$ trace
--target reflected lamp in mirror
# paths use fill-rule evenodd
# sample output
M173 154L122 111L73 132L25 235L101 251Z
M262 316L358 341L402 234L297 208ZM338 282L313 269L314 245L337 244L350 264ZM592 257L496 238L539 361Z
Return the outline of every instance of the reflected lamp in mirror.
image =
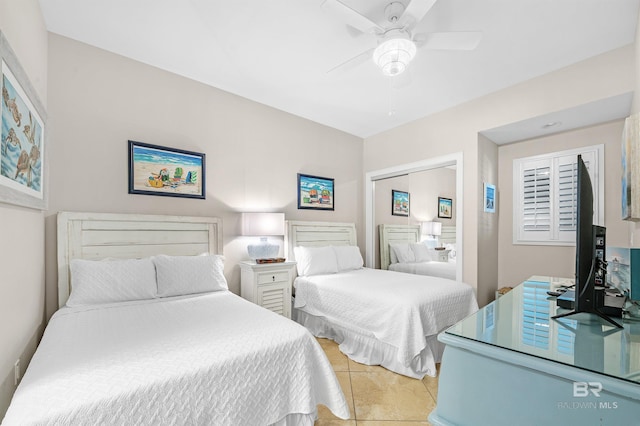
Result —
M270 243L266 238L270 236L280 236L284 235L285 223L285 217L284 213L267 213L258 212L254 213L242 213L242 236L260 237L260 244L249 244L247 250L250 258L254 260L259 259L271 259L277 257L280 249L279 245Z
M424 240L430 241L428 240L434 241L436 246L438 243L438 236L440 236L442 232L442 223L438 222L421 222L421 234Z

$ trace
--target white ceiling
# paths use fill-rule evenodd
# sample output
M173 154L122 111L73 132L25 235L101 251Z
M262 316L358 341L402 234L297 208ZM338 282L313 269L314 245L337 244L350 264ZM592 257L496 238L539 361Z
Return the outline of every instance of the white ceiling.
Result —
M480 45L474 51L446 51L419 49L407 72L397 77L384 77L369 59L354 67L327 73L333 67L376 45L376 36L361 33L343 23L340 18L321 6L323 0L39 0L49 31L125 56L346 132L364 138L630 43L634 41L640 0L438 0L413 33L445 31L483 31ZM381 26L385 24L384 7L390 0L342 0ZM520 134L514 134L509 141L517 140Z

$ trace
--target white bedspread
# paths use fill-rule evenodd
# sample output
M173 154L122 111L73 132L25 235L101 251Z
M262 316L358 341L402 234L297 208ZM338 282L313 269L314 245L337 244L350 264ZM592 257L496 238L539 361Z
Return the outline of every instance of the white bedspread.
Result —
M295 307L309 314L325 318L329 321L345 328L357 327L365 333L371 333L379 340L396 348L399 361L407 367L427 345L427 336L432 336L476 311L478 307L473 289L468 284L440 278L364 268L357 270L332 274L297 278L295 284L296 290Z
M456 278L456 262L451 260L447 262L432 261L426 262L404 263L394 263L389 265L389 270L398 272L402 272L421 275L425 275L450 279L455 280Z
M2 425L51 424L92 425L105 424L264 425L280 421L291 413L314 414L317 404L325 404L339 417L348 418L349 410L332 368L315 338L303 327L281 316L252 304L226 290L197 296L107 305L89 308L63 308L52 317L41 342L14 396Z

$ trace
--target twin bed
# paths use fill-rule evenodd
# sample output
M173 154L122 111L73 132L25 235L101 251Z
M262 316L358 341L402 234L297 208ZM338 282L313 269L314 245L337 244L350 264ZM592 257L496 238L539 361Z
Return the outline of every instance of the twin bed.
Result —
M50 320L38 348L16 392L2 424L205 424L228 425L248 424L313 425L318 403L327 406L338 418L349 418L349 409L333 369L313 335L337 340L342 351L356 361L381 366L413 378L434 375L443 350L436 334L478 309L472 287L451 280L363 268L353 224L288 221L286 242L288 258L298 260L294 312L300 325L230 293L224 278L220 219L199 217L73 213L58 214L59 309Z

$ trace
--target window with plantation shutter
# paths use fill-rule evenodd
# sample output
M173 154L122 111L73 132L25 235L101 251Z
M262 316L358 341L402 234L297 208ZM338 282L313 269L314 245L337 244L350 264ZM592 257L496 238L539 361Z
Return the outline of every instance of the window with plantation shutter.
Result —
M589 172L594 192L594 224L604 224L603 207L604 145L590 147L523 158L514 160L514 235L513 240L514 244L575 245L575 236L577 216L577 155L580 154Z

